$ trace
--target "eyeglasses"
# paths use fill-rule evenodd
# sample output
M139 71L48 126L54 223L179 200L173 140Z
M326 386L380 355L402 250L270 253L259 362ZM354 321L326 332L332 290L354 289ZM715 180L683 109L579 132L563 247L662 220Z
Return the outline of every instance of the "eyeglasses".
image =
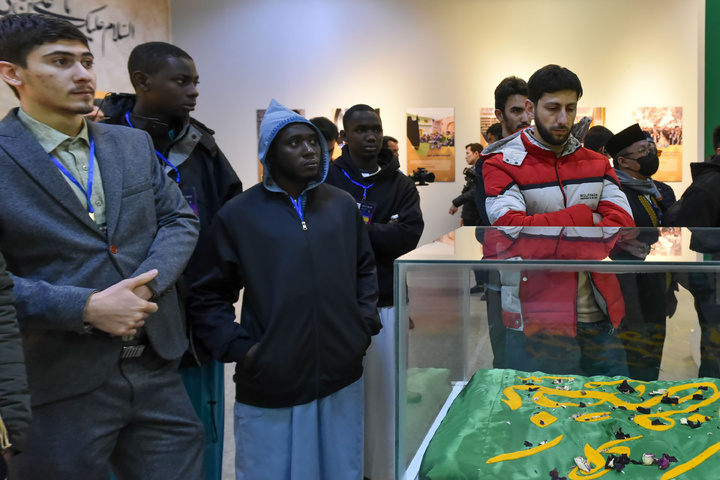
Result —
M649 144L639 148L639 149L633 152L628 152L620 156L628 157L630 155L638 155L641 157L643 157L649 153L651 154L658 155L657 147L653 144Z

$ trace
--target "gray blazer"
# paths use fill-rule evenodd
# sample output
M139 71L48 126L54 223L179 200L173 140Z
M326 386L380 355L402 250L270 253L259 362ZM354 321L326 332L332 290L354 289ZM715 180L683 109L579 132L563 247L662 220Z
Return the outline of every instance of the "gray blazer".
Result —
M16 308L23 338L32 404L37 405L91 391L103 383L117 363L121 352L121 339L97 330L87 334L83 330L83 311L90 294L156 267L160 274L148 284L157 295L158 310L145 321L150 344L160 356L169 360L179 358L187 346L174 285L192 252L197 238L197 221L178 188L163 172L156 158L150 136L143 131L119 126L89 123L89 132L95 143L96 161L101 173L106 202L107 232L103 233L92 220L46 152L18 119L14 108L0 123L0 247L15 282Z

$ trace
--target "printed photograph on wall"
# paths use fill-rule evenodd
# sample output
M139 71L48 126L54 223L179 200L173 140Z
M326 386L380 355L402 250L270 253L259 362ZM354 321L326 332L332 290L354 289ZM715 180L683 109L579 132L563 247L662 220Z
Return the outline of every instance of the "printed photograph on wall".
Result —
M455 182L455 125L453 108L408 108L407 113L407 159L408 165L407 170L409 175L421 167L435 174L435 181Z
M576 116L575 122L577 122L584 117L590 117L591 119L590 127L595 126L605 126L605 107L577 107Z
M661 181L682 181L682 107L638 107L633 110L633 121L638 123L643 130L651 135L653 140L657 145L660 164L658 171L652 178Z
M495 115L495 109L491 107L484 107L480 109L480 134L479 143L485 147L497 140L493 137L489 137L487 132L489 127L496 123L499 123ZM464 142L464 144L473 143L469 141L468 142Z
M261 123L264 116L266 112L266 109L257 109L256 112L256 124L258 143L259 145L259 136ZM258 182L262 181L263 170L264 169L258 158ZM305 115L305 109L290 109L293 111L304 117Z

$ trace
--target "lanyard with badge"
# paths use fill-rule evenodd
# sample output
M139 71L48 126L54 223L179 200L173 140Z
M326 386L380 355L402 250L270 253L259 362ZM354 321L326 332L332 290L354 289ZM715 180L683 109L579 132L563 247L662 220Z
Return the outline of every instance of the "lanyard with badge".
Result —
M375 185L375 182L366 186L352 179L348 173L344 170L342 170L343 174L347 177L350 182L363 189L363 193L362 200L358 203L358 207L362 216L364 223L368 224L372 223L372 219L377 206L377 203L367 201L367 193L369 189Z
M194 187L190 186L180 188L188 204L194 212L195 216L199 217L199 211L196 192ZM181 183L181 178L179 170L166 156L156 149L154 149L156 156L169 167L175 174L175 180L178 185ZM126 122L131 128L135 128L130 119L130 110L128 110L125 115Z
M88 171L87 188L84 188L82 185L62 163L54 156L49 152L49 156L61 172L75 185L80 189L87 199L87 203L88 213L91 219L95 222L95 211L91 199L93 187L94 166L95 154L95 145L93 140L91 137L90 142L88 165Z
M167 159L168 158L156 149L154 149L155 153L158 157L160 159L174 171L176 183L180 184L181 180L179 169ZM127 123L131 128L135 128L133 124L131 123L129 115L131 110L128 110L125 115L125 119Z

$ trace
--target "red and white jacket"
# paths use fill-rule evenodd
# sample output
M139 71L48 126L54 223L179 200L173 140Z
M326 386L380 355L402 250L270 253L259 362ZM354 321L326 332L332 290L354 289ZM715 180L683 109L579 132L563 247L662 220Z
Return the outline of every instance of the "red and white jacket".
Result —
M493 226L614 226L619 227L634 226L631 209L625 195L620 189L618 179L606 157L583 147L571 135L560 157L553 152L538 143L527 134L527 130L523 130L489 146L483 153L483 176L486 195L486 211Z
M538 143L523 130L492 145L483 152L483 178L487 196L486 209L493 226L566 227L629 227L634 225L631 209L607 158L584 147L571 135L560 157ZM501 271L502 287L503 321L508 328L523 330L529 335L542 331L571 336L576 334L577 273L553 272L549 269L513 273ZM616 328L625 316L624 302L615 274L591 273L592 285L598 305ZM549 250L554 255L537 257L538 240L513 247L515 255L507 258L548 258L566 259L579 254L574 260L582 259L582 252L597 240L591 240L596 232L582 231L570 236L571 242L584 248L559 249L554 239ZM609 242L605 239L598 244L604 253ZM545 233L529 231L530 237ZM540 242L545 248L539 249L547 254L546 242ZM562 228L561 239L569 233ZM517 275L518 282L511 281Z

